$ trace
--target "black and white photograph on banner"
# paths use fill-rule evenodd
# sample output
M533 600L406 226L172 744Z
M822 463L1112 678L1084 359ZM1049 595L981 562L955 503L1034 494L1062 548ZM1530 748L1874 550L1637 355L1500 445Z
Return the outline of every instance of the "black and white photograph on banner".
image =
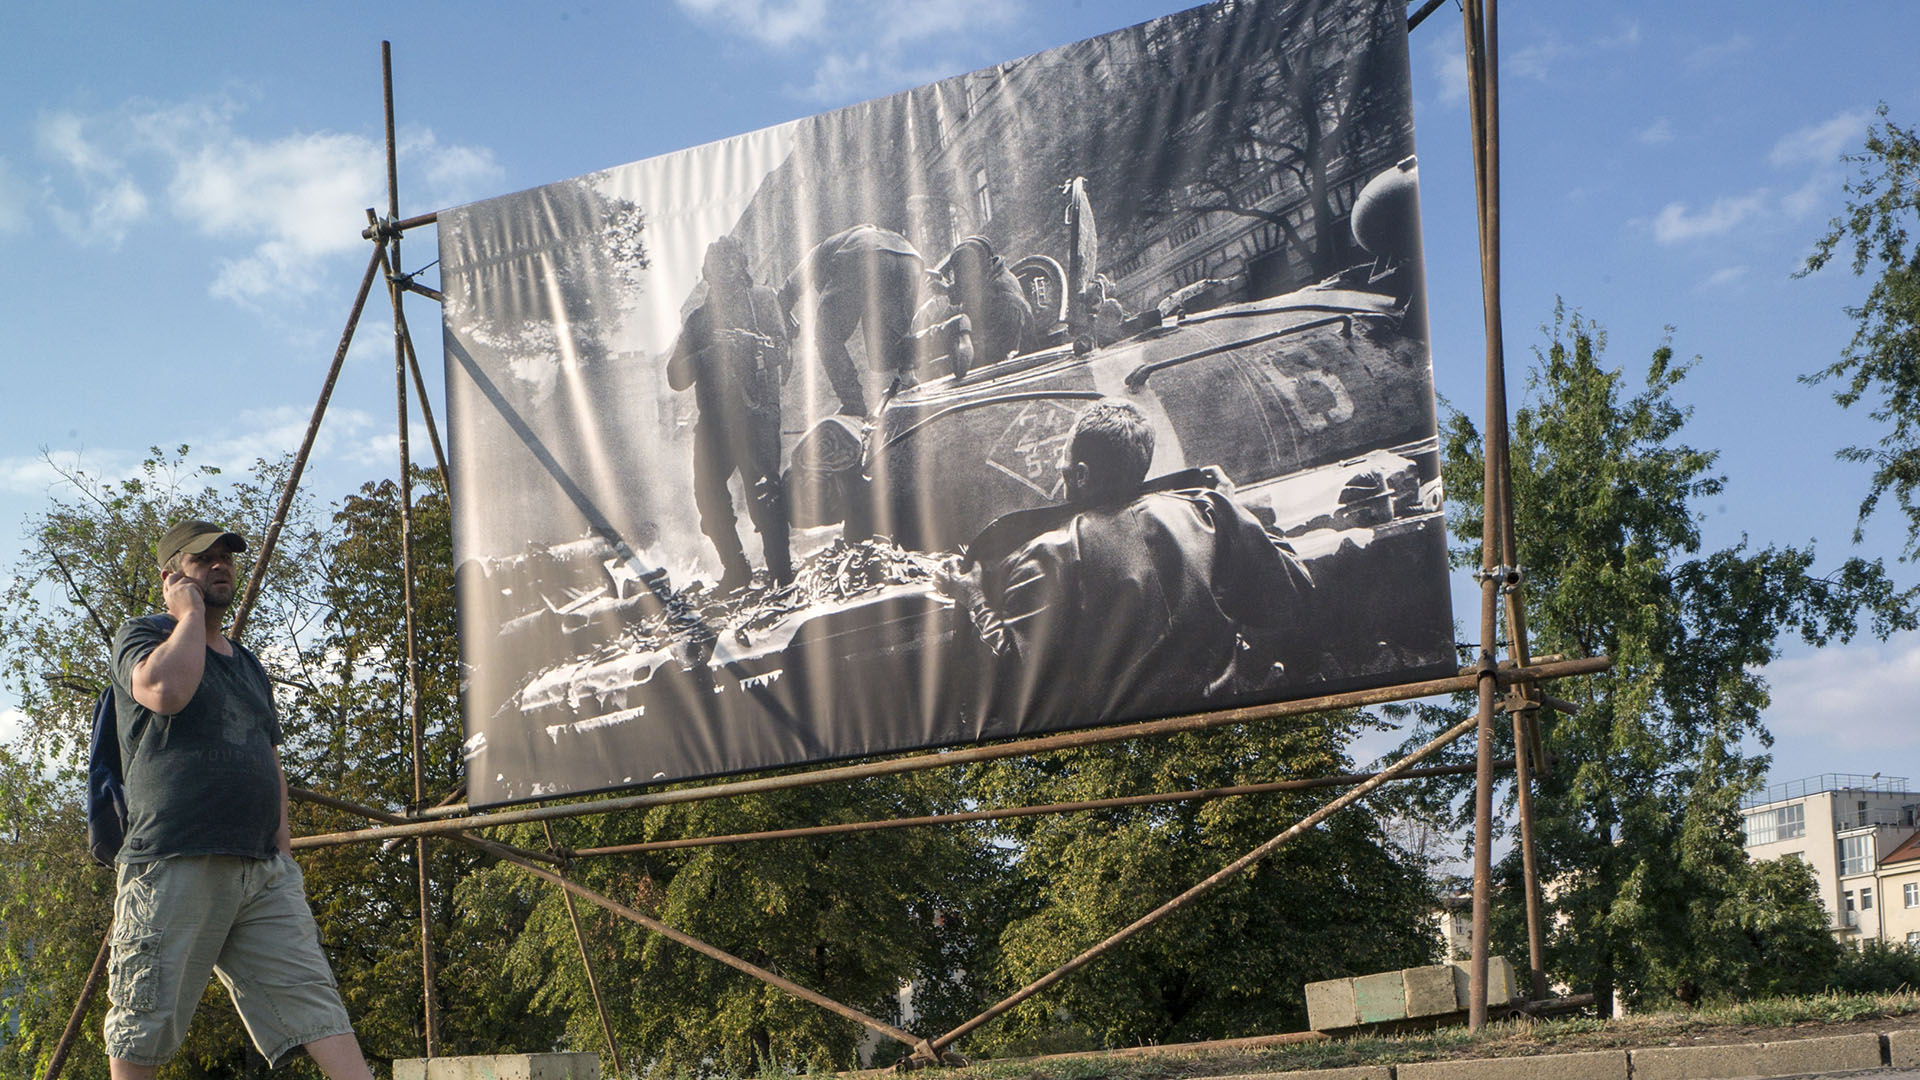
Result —
M470 802L490 805L1275 701L1454 673L1455 661L1423 284L1404 5L1386 0L1249 0L1214 4L860 105L439 214Z

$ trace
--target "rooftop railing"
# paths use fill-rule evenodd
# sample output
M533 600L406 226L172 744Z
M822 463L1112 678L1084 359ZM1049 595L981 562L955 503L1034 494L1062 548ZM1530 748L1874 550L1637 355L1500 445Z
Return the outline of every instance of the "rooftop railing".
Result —
M1743 809L1830 791L1856 791L1886 794L1902 794L1908 792L1909 778L1901 776L1826 773L1769 786L1763 790L1754 792L1745 797L1742 802Z

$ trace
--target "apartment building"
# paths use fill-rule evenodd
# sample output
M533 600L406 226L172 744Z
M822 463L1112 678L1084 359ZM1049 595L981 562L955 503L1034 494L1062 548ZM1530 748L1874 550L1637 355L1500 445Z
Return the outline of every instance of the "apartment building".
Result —
M1916 844L1916 814L1920 812L1920 794L1910 790L1906 778L1877 775L1824 774L1773 786L1748 798L1742 808L1746 851L1756 861L1787 856L1801 859L1813 869L1831 927L1838 938L1853 943L1871 939L1920 942L1920 844Z

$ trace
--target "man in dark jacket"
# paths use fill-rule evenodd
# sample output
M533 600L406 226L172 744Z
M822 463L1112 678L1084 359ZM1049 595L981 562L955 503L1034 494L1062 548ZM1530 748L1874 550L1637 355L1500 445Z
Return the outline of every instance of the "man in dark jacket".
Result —
M1143 485L1153 452L1153 431L1136 405L1109 397L1094 403L1074 422L1065 471L1067 505L1034 514L1027 538L1004 546L985 533L968 553L973 566L954 565L938 581L965 611L982 645L997 661L995 713L1024 732L1197 710L1271 687L1301 627L1312 583L1300 561L1227 491L1219 474L1196 470L1170 478L1174 483Z
M708 292L704 303L689 313L668 364L668 382L676 392L694 388L700 412L694 427L694 492L702 530L714 544L723 569L718 591L727 592L747 585L752 574L738 535L729 480L738 471L745 485L750 517L760 535L769 574L776 585L793 578L789 541L789 526L780 479L780 391L791 365L784 320L775 291L753 283L743 249L724 235L709 246L702 269Z

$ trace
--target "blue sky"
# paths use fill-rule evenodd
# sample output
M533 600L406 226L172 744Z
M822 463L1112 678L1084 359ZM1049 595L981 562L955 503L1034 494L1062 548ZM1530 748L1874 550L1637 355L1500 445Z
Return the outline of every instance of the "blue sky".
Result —
M153 445L193 444L196 458L234 468L296 447L366 259L363 207L384 207L379 41L393 41L403 216L504 193L736 134L1128 25L1180 6L1139 0L977 0L662 0L656 3L235 5L223 8L123 3L12 6L0 27L0 301L8 391L0 399L0 552L13 553L63 467L121 476ZM1823 567L1846 559L1865 472L1832 451L1873 437L1866 418L1796 380L1839 355L1864 286L1839 267L1800 281L1790 277L1840 204L1841 152L1858 147L1878 101L1904 124L1920 119L1919 6L1623 3L1504 5L1501 29L1506 338L1516 402L1529 352L1558 297L1608 328L1612 363L1638 368L1662 339L1701 361L1682 392L1696 410L1687 440L1719 451L1729 489L1703 509L1709 545L1817 542ZM1901 704L1920 694L1920 635L1791 653L1771 668L1777 780L1835 771L1920 776L1920 727ZM1446 5L1411 37L1437 381L1444 398L1477 413L1482 345L1459 13ZM395 470L390 316L370 304L326 424L309 482L325 499ZM1894 558L1902 545L1897 521L1871 522L1859 552ZM433 382L437 312L425 301L409 309ZM409 234L403 252L409 270L435 257L431 230ZM1474 593L1459 589L1461 621L1475 625ZM0 695L0 735L19 721ZM1897 565L1902 583L1920 582L1920 566Z

